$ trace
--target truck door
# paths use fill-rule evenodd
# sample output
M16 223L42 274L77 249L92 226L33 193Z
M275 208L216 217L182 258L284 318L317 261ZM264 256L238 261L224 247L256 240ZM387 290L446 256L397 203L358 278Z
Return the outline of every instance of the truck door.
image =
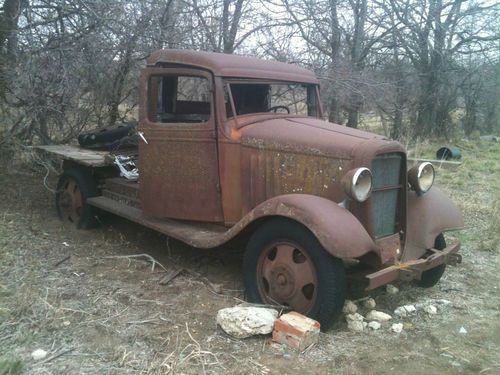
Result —
M143 211L146 216L161 218L169 218L213 222L222 222L223 218L220 194L215 111L214 107L213 78L208 72L189 69L175 69L149 68L142 73L141 80L140 129L146 141L139 140L139 188Z

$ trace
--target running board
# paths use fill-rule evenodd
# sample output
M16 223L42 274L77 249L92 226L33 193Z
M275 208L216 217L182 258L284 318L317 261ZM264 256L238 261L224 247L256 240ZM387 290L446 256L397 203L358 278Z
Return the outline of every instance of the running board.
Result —
M149 218L144 215L142 210L103 196L88 198L86 203L93 206L139 224L186 243L191 246L199 248L213 248L219 246L228 241L231 237L231 230L221 225L206 223L183 221L171 219L159 219Z

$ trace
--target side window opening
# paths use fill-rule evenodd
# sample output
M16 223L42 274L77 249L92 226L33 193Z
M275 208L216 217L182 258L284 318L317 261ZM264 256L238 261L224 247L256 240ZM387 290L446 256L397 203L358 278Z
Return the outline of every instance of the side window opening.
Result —
M148 116L150 121L164 123L196 123L205 122L210 119L211 111L211 93L209 83L207 79L203 77L166 75L160 75L156 76L151 76L149 80L148 93L149 106L148 107Z

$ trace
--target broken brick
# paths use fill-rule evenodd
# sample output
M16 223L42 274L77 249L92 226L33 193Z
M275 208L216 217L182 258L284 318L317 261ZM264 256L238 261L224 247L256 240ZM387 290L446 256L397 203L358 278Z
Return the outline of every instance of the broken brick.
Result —
M272 337L273 341L286 345L291 348L301 351L318 342L320 330L320 323L296 312L293 311L283 315L276 321Z

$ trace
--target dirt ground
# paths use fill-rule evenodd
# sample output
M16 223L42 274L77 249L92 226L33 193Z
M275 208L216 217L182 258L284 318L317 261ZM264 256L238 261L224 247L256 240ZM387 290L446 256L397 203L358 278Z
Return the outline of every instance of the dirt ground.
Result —
M207 251L197 250L116 217L106 217L101 227L90 231L81 231L62 225L55 213L52 193L43 187L43 175L12 164L0 172L0 374L265 374L381 374L392 373L433 374L500 374L500 313L499 209L500 144L492 142L474 143L461 143L464 164L456 171L439 170L437 184L450 194L464 212L467 230L452 234L462 241L463 263L455 268L449 267L442 281L433 289L420 289L411 284L397 284L401 291L393 296L382 289L369 293L377 302L377 309L392 314L396 307L407 304L432 303L439 309L437 315L428 315L421 309L407 318L397 318L377 331L350 332L343 318L331 331L322 334L319 343L304 353L296 353L270 342L269 336L237 340L226 336L215 324L216 313L221 308L237 305L243 297L241 277L242 248L230 248ZM46 359L35 361L30 355L36 348L48 351ZM168 271L183 270L165 286L160 283ZM134 254L149 254L161 264L154 267L145 257L124 258ZM389 328L394 321L405 324L402 334L393 333ZM48 178L48 186L54 186L56 180Z

